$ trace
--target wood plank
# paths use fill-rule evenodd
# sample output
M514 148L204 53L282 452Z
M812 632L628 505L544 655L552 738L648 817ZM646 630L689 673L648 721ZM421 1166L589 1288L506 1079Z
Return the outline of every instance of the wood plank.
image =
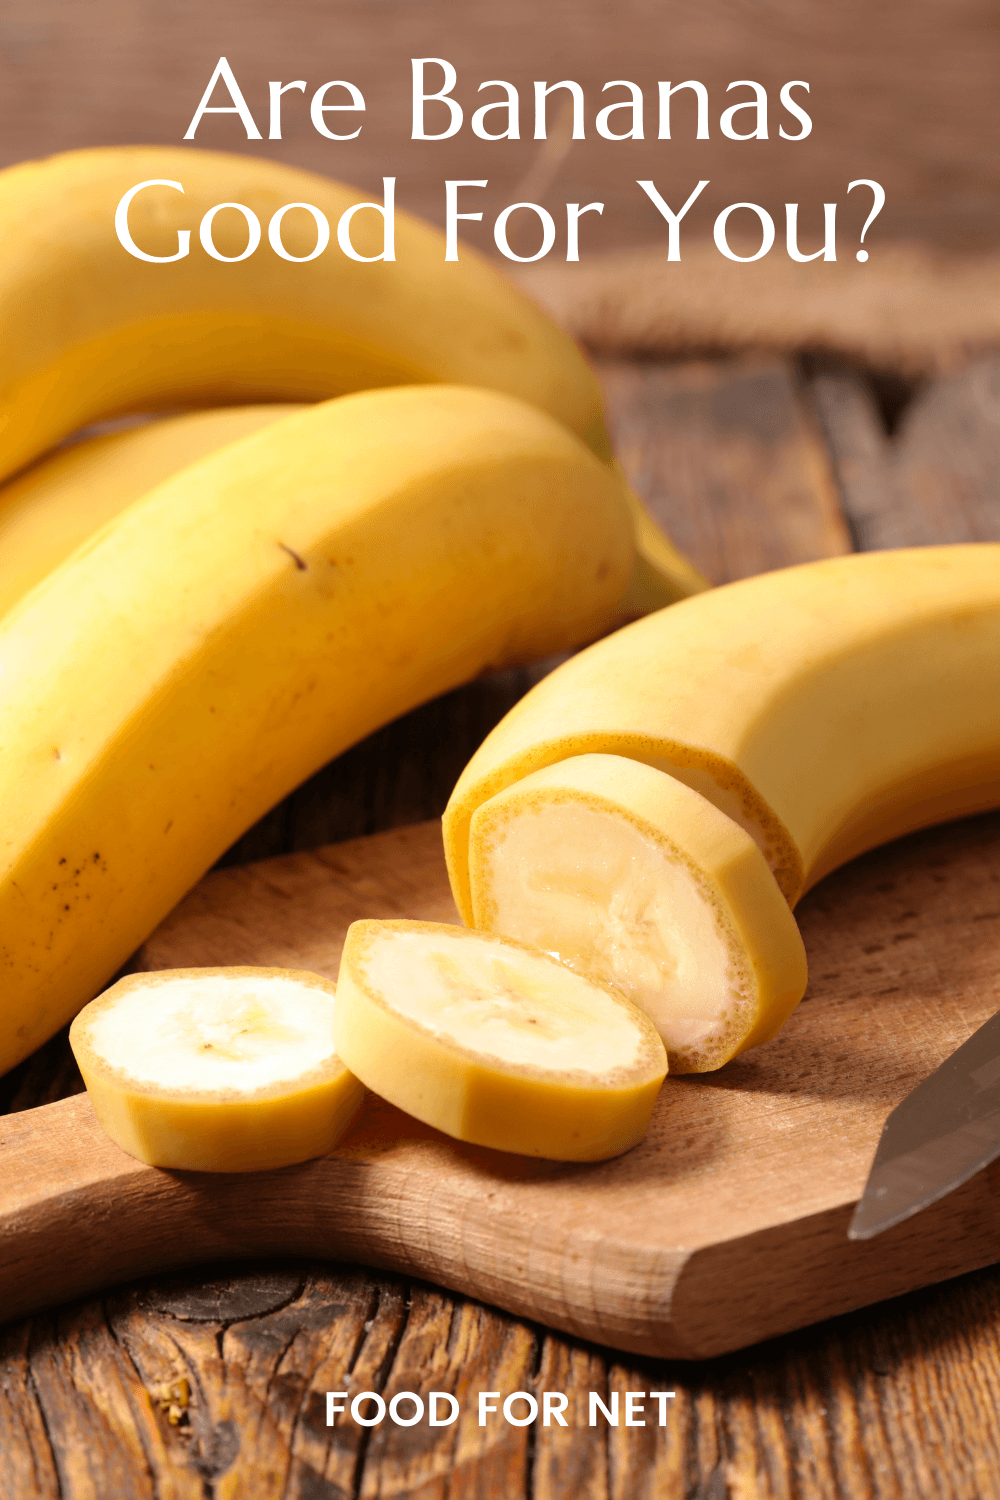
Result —
M853 550L843 518L828 454L800 396L795 372L789 361L751 359L665 363L601 362L598 367L605 391L608 423L615 450L636 491L683 552L715 583Z
M846 369L817 375L809 384L820 424L828 443L845 510L862 550L957 542L1000 540L1000 356L987 356L972 361L956 373L930 382L916 394L893 437L887 436L869 386L861 375Z
M844 514L850 526L859 551L876 550L887 544L887 515L896 508L895 479L891 452L881 416L868 382L856 371L844 368L818 374L808 384L824 439L829 447ZM915 517L910 524L910 538L920 521Z
M903 535L912 518L920 517L930 540L989 541L1000 539L1000 356L992 355L973 361L954 375L937 381L921 391L905 414L896 440L896 495L900 514L898 528Z
M1000 1235L1000 1166L875 1242L848 1243L845 1229L886 1114L904 1094L997 1008L1000 995L995 959L1000 814L924 833L870 855L822 883L799 909L812 972L809 998L777 1038L714 1074L667 1080L645 1142L614 1162L579 1167L524 1159L460 1145L370 1096L349 1137L330 1157L279 1172L230 1176L159 1172L131 1160L102 1135L85 1096L7 1118L1 1142L9 1178L0 1192L0 1288L7 1313L23 1313L115 1280L208 1259L278 1253L357 1259L436 1282L572 1334L640 1353L694 1359L731 1349L992 1261ZM149 969L224 963L277 963L335 975L346 925L356 916L401 914L440 920L452 914L437 824L432 824L208 876L141 950L136 966Z

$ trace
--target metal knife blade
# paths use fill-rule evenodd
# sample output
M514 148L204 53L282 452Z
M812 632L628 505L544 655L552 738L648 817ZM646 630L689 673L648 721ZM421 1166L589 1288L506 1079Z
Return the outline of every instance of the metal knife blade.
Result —
M849 1239L868 1239L904 1220L963 1184L1000 1155L1000 1012L981 1027L898 1105L885 1122L865 1191L856 1208L848 1230Z

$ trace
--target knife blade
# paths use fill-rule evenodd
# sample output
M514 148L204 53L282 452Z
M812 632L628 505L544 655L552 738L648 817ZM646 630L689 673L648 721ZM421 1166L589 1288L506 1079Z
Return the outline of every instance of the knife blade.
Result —
M965 1183L1000 1155L1000 1012L984 1024L896 1107L885 1122L865 1190L854 1212L847 1234L851 1240L869 1239L908 1218Z

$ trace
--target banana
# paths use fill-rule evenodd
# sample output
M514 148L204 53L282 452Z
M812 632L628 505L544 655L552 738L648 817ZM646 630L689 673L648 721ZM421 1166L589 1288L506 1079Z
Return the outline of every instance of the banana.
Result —
M639 617L711 588L710 583L675 546L653 519L640 500L626 484L626 493L633 520L636 551L635 565L623 603L623 611L627 617Z
M283 205L310 204L324 214L332 228L361 195L355 188L259 158L188 149L112 147L72 152L0 172L0 479L16 471L75 430L118 413L255 402L316 400L366 388L427 382L462 383L517 395L569 426L605 461L612 459L598 381L573 342L481 257L464 246L459 262L446 263L444 235L404 213L395 213L395 260L361 264L333 247L305 262L283 260L266 241L245 260L221 264L199 244L198 226L212 206L236 201L252 211L265 228ZM706 583L640 508L636 513L638 560L630 614L679 598ZM145 254L175 256L184 225L192 238L188 255L163 265L139 260L125 250L114 234L116 207L130 189L144 182L181 184L144 187L128 205L128 233ZM299 206L283 218L280 236L288 254L308 258L318 242L314 218ZM239 257L248 244L244 215L230 208L212 221L214 244L223 256ZM354 247L364 257L382 253L383 220L373 212L357 214L350 226Z
M0 616L99 529L137 499L193 462L302 408L294 405L265 405L188 413L73 442L12 480L0 490Z
M364 1098L364 1089L339 1060L332 1042L336 988L318 975L276 968L175 969L126 977L85 1007L73 1022L69 1039L100 1123L108 1135L131 1156L160 1168L228 1172L277 1168L327 1153L339 1142Z
M571 1161L600 1160L620 1154L642 1139L667 1066L662 1042L642 1013L608 988L577 975L532 947L442 924L404 921L359 921L348 930L338 977L334 1037L339 1056L370 1089L424 1122L462 1141L532 1156Z
M493 731L462 773L444 816L445 845L453 891L465 922L489 909L490 885L504 856L481 847L490 821L476 811L548 766L567 774L575 756L621 757L682 782L747 832L757 844L790 906L824 874L868 848L923 826L1000 805L1000 544L981 544L852 555L763 575L703 594L634 623L572 658L536 686ZM548 852L515 856L509 882L562 882L585 902L593 865L562 860L551 841ZM610 803L617 794L607 766L575 799L581 807L604 786ZM638 900L621 878L601 900L635 907ZM556 938L540 914L550 950L578 942L573 928ZM663 836L675 839L673 814L649 820ZM697 869L710 882L713 866L695 850ZM692 988L691 1018L700 1017L703 998ZM619 819L631 816L629 796L620 797Z
M494 666L539 656L594 637L614 619L634 555L627 504L613 471L539 409L489 391L426 386L356 394L309 408L193 465L122 512L29 593L0 623L0 796L5 810L0 875L0 1072L23 1058L97 993L152 928L241 832L328 759L402 712Z
M360 195L343 184L264 159L189 149L115 147L72 152L6 169L0 176L0 222L5 226L0 262L0 349L0 476L12 472L74 430L118 412L276 400L315 400L364 388L426 382L460 383L504 391L541 407L610 459L597 380L571 340L475 253L464 249L459 263L445 263L443 235L401 211L395 214L395 261L361 264L332 247L310 262L291 263L264 242L248 259L226 264L211 257L199 243L198 224L219 203L240 202L266 226L283 205L307 203L322 211L333 228ZM169 264L150 264L127 253L114 234L116 207L130 188L158 180L182 185L145 187L128 206L128 229L137 247L159 257L177 254L181 227L191 232L190 254ZM288 254L305 258L318 243L313 217L300 208L282 220L282 240ZM216 217L211 228L219 254L238 257L248 245L246 220L233 209ZM382 252L383 220L362 212L351 225L354 248L364 256Z
M706 799L666 773L618 756L582 755L532 773L480 806L471 819L470 876L475 928L530 943L580 973L615 988L647 1011L667 1049L670 1072L704 1071L773 1035L798 1003L806 984L806 958L795 920L754 840Z
M191 463L251 433L302 410L300 405L288 403L191 412L72 442L0 487L0 617L90 536L132 502ZM637 549L631 578L620 608L624 618L634 618L710 586L652 521L617 469L633 519Z

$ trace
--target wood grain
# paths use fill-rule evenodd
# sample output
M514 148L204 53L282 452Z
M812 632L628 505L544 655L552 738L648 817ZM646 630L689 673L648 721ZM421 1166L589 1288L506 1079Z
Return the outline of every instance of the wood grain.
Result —
M845 368L818 374L808 383L818 420L830 450L846 516L862 550L953 542L1000 540L1000 355L977 358L954 374L925 384L906 408L896 431L888 435L869 387L858 373Z
M827 449L800 396L798 375L790 361L755 359L676 363L672 365L603 361L600 367L610 432L619 459L642 498L679 547L715 584L852 550L851 539L842 514Z
M280 1172L221 1176L156 1171L133 1161L105 1139L84 1096L9 1118L1 1144L10 1179L0 1193L0 1294L8 1312L22 1313L127 1277L215 1258L280 1253L355 1259L425 1278L575 1335L643 1354L689 1358L717 1354L986 1263L1000 1240L1000 1167L874 1242L848 1243L845 1231L887 1112L1000 1004L994 925L1000 898L1000 816L930 832L879 852L821 885L801 910L812 975L808 1001L775 1040L714 1074L667 1080L645 1142L614 1162L577 1168L466 1147L420 1125L371 1095L346 1141L329 1157ZM208 876L139 952L134 967L147 969L251 963L300 967L335 976L346 926L363 914L454 920L438 829L434 823Z
M0 1333L0 1494L36 1500L104 1500L112 1475L123 1497L287 1496L292 1500L344 1500L344 1496L509 1496L514 1500L572 1496L648 1500L798 1500L814 1496L859 1500L994 1500L1000 1488L1000 1269L988 1269L740 1352L694 1365L617 1356L426 1285L366 1270L332 1268L324 1264L220 1265L168 1280L160 1278L16 1323ZM517 683L474 685L382 732L330 768L251 834L233 858L257 858L441 812L437 757L462 754L517 695ZM470 1389L560 1388L585 1410L587 1391L676 1389L667 1428L586 1427L515 1429L464 1424L461 1446L452 1429L360 1433L322 1431L316 1415L325 1387L353 1362L375 1388L441 1389L464 1372ZM43 1103L73 1088L73 1062L58 1039L0 1084L0 1109ZM174 1427L161 1404L164 1380L187 1372L191 1386L189 1410ZM905 942L869 954L877 987L892 987L891 967ZM900 540L908 543L923 520L914 510ZM667 475L650 471L654 493L667 494ZM854 866L834 879L851 888ZM340 1355L342 1324L352 1352ZM357 1365L371 1335L368 1364ZM845 1084L857 1059L846 1057Z
M608 1500L775 1500L849 1495L857 1500L993 1500L1000 1494L1000 1452L995 1415L1000 1399L1000 1286L994 1273L981 1273L756 1349L696 1366L622 1359L411 1281L322 1265L284 1266L277 1262L155 1281L0 1332L0 1485L15 1499L58 1494L62 1500L104 1500L108 1494L171 1499L340 1500L390 1496ZM454 1393L461 1403L461 1420L449 1429L362 1429L348 1417L325 1427L325 1392L336 1389ZM477 1415L479 1390L567 1392L567 1425L519 1429ZM673 1389L666 1426L655 1425L656 1405L646 1400L643 1427L587 1426L588 1397ZM189 1398L172 1423L166 1396L186 1379Z

